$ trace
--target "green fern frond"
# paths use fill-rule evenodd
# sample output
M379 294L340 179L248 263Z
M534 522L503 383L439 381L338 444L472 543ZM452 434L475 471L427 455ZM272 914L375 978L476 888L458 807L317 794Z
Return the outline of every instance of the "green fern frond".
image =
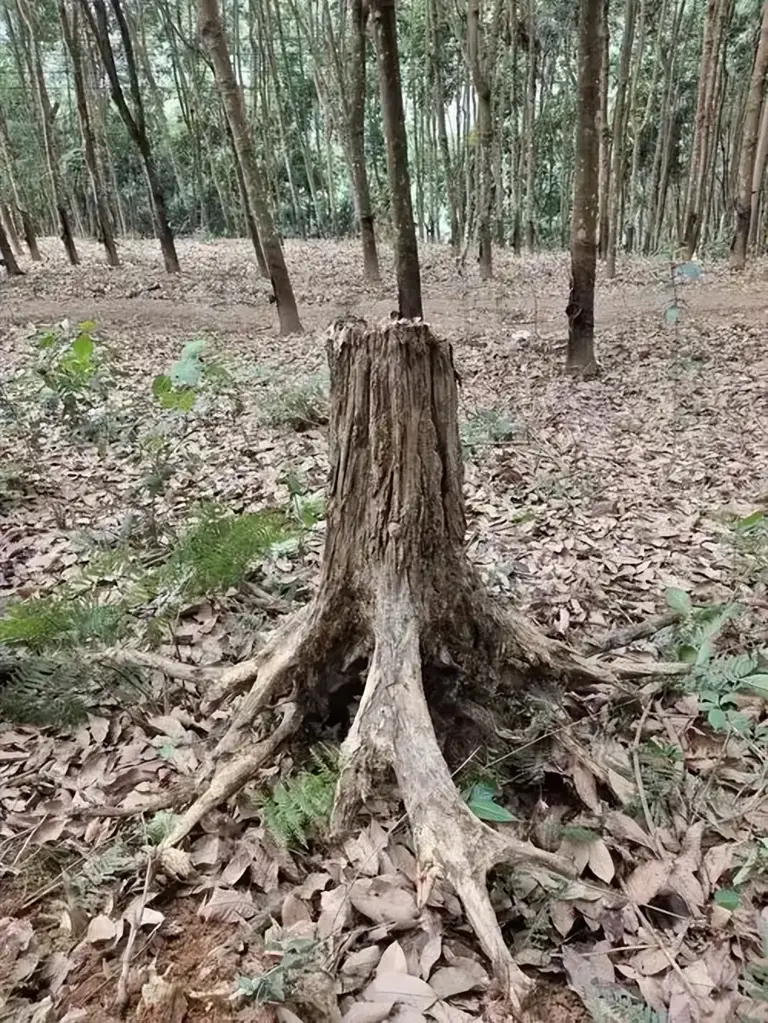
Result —
M296 530L280 512L268 511L232 516L214 506L204 508L198 521L180 537L161 572L167 581L177 581L186 596L200 595L241 585L245 580L254 561L265 556L273 547L295 535Z
M125 668L112 668L78 656L77 651L60 651L54 654L38 654L0 646L0 718L19 724L27 724L45 728L65 729L76 725L85 719L89 711L107 703L128 703L144 693L140 677L126 672Z
M154 814L150 820L146 822L145 828L146 840L149 844L154 846L159 844L172 830L178 820L178 815L166 810L161 810Z
M77 672L73 670L62 660L33 655L19 655L7 649L0 648L0 717L18 724L26 724L42 727L70 727L85 719L88 709L82 694L82 681Z
M310 833L321 828L330 818L338 775L337 752L326 746L311 750L310 756L313 768L277 784L269 795L261 799L261 813L264 824L278 842L285 846L295 843L305 847Z
M97 604L84 598L79 599L63 596L59 597L37 597L20 600L10 603L0 621L0 644L8 646L24 646L36 652L54 647L61 648L82 645L90 641L112 644L119 636L127 623L124 609L114 605Z
M592 1018L597 1023L664 1023L667 1014L662 1015L643 1002L639 1001L627 992L609 991L598 998L596 1004L591 1011Z

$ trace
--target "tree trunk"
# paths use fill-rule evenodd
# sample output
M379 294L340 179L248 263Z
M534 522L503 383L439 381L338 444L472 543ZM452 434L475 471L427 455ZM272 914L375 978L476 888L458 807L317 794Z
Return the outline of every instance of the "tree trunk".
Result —
M252 139L243 106L242 94L235 79L220 19L218 0L199 0L199 32L213 64L216 81L230 126L236 153L239 160L247 192L249 205L257 223L263 253L268 269L277 307L282 335L300 332L302 328L280 241L273 222L257 165Z
M571 286L568 306L566 310L569 326L567 371L585 377L594 376L598 369L594 354L594 308L599 190L599 138L602 44L601 36L602 0L580 0L578 102L575 154L574 193L571 230Z
M140 156L147 183L156 237L160 244L166 271L174 274L180 271L173 233L168 220L164 194L156 168L154 156L147 132L147 126L130 32L119 0L109 0L116 19L124 51L133 106L133 113L129 107L120 81L110 36L110 30L105 0L78 0L93 35L109 82L112 99Z
M537 69L536 48L536 0L529 0L527 11L528 39L528 49L527 82L524 115L524 124L526 172L525 211L526 241L528 252L534 252L536 244L536 198L535 194L536 170L535 121L536 101L536 73Z
M26 4L26 0L17 0L18 11L29 35L31 52L30 56L42 131L45 157L55 210L57 215L61 239L71 265L76 265L80 262L72 230L65 199L65 192L59 169L59 160L55 138L55 120L58 108L51 105L46 86L40 49L38 29Z
M427 7L429 38L429 64L432 80L433 96L437 125L437 138L446 190L451 228L450 242L455 254L459 250L461 230L456 190L455 171L451 157L446 121L445 102L445 93L442 76L442 64L439 58L439 48L441 36L441 24L439 16L441 8L439 0L429 0Z
M13 218L11 208L7 203L0 205L0 220L3 223L7 236L12 248L17 255L22 255L23 251Z
M101 171L99 166L87 102L83 75L77 7L73 8L71 24L64 0L58 0L58 10L64 41L72 63L77 108L85 160L89 176L98 222L100 239L106 251L107 261L110 266L117 267L120 263L108 204Z
M493 42L488 42L481 30L481 0L470 0L468 15L467 48L470 67L476 94L478 111L476 156L479 259L479 274L482 281L493 277L492 248L492 227L491 222L493 205L492 150L494 138L493 125L491 72L495 61L495 47ZM499 23L500 4L497 3L493 21L492 38L494 41L500 28Z
M406 124L400 79L395 0L371 0L370 6L378 61L380 94L387 145L387 160L394 230L399 317L407 319L423 317L418 247L413 215L408 159Z
M352 28L350 43L350 83L348 113L348 128L354 195L362 242L364 275L367 282L374 283L380 281L380 273L369 184L365 158L366 45L366 29L367 7L362 0L351 0Z
M20 211L25 241L29 250L31 259L35 262L40 262L42 259L38 246L32 218L23 207Z
M611 151L611 130L608 113L608 97L610 72L609 51L610 38L609 17L610 0L604 0L602 15L600 93L600 114L599 185L599 235L598 248L601 259L606 257L608 238Z
M755 158L752 186L752 198L749 245L753 248L757 246L760 200L766 169L768 165L768 99L764 97Z
M745 265L749 237L753 198L752 192L761 108L762 103L768 104L768 99L764 100L764 83L768 69L768 0L764 0L761 31L757 44L744 117L738 175L738 189L735 203L737 222L730 257L730 269L742 269Z
M16 260L14 252L3 224L3 219L0 217L0 254L5 265L8 276L19 276L23 275L23 271L21 271Z
M224 112L223 120L233 153L236 177L241 197L247 229L255 254L261 276L266 279L270 279L269 269L265 259L258 231L258 226L249 203L248 192L242 168L235 144L229 120Z
M627 0L625 10L624 28L620 53L615 106L614 105L611 184L609 195L608 222L608 234L606 254L606 271L609 278L615 277L616 268L616 252L620 230L620 212L622 201L625 171L624 161L627 121L627 91L633 46L637 5L636 0Z

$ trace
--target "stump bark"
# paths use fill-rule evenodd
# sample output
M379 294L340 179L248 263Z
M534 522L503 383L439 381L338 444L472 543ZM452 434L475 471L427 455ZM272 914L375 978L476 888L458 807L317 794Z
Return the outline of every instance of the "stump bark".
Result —
M492 708L512 701L533 674L601 682L613 680L611 672L540 633L522 618L505 613L490 600L464 550L465 514L457 406L457 381L449 343L436 337L425 322L399 320L371 328L362 321L337 322L329 331L327 346L331 377L330 458L325 550L318 593L311 603L282 626L254 661L233 667L213 685L205 709L211 709L251 685L211 759L211 780L162 845L169 852L206 813L238 791L310 715L324 712L335 684L359 680L362 701L343 745L333 824L339 832L347 828L384 775L395 775L412 830L419 866L419 898L425 902L436 877L445 877L454 887L495 972L514 1003L528 984L505 944L486 889L486 873L498 862L540 864L567 876L569 868L555 856L479 821L462 801L443 753L446 735L485 725L490 741L499 722ZM269 707L280 716L260 736L253 736L258 716Z

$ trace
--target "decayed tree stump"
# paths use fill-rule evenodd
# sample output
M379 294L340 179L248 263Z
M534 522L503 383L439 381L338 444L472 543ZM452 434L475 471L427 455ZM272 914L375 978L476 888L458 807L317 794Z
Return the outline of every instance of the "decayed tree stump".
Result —
M420 321L390 321L378 328L350 320L329 329L328 353L331 375L330 460L325 551L318 594L308 606L287 620L255 660L232 668L212 684L206 707L211 709L250 685L210 763L210 781L161 846L161 854L178 863L176 846L206 813L237 792L300 726L303 716L327 706L329 679L358 677L363 698L343 746L333 825L345 830L382 775L394 772L410 822L419 863L420 898L425 901L436 876L445 876L454 887L498 978L515 1000L527 983L506 947L485 886L487 870L501 862L542 864L567 875L568 867L555 856L486 826L470 812L454 785L432 720L448 722L448 730L479 722L492 734L496 720L490 708L514 694L532 674L604 682L613 680L613 673L542 634L521 618L505 614L489 599L464 551L465 519L455 377L450 346ZM258 742L251 729L258 715L269 707L281 715L278 725Z

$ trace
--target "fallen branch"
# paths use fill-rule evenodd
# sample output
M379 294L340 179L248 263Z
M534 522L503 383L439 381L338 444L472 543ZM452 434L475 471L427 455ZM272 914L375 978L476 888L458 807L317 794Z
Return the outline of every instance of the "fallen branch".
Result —
M597 652L605 652L630 645L638 640L652 636L661 630L680 621L681 615L677 612L671 610L649 618L642 622L606 633L603 637L590 644L591 649Z

